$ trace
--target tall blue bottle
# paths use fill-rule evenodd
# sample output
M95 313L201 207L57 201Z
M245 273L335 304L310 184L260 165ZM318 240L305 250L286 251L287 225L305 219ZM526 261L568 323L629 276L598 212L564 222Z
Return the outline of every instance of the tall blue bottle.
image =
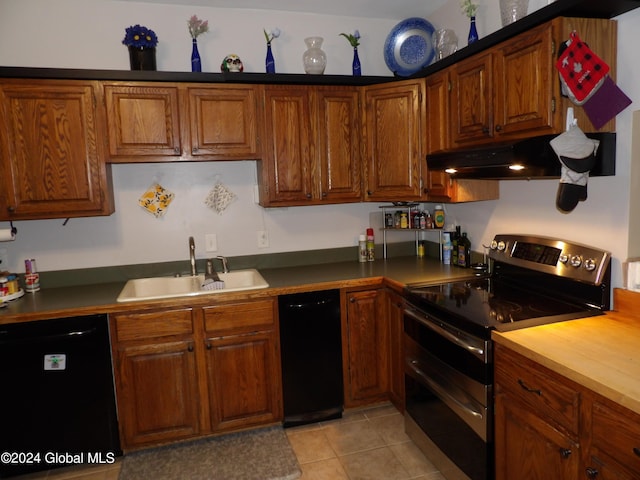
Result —
M266 73L275 73L275 61L272 52L270 43L267 43L267 50L266 57L265 61Z
M197 46L197 41L194 37L192 40L192 47L191 64L192 72L201 72L201 61Z
M361 76L361 66L360 59L359 59L357 47L354 47L354 53L353 57L352 68L353 76Z
M473 17L470 17L470 29L468 37L468 43L469 45L479 40L479 36L476 27L476 20L475 16L471 16Z

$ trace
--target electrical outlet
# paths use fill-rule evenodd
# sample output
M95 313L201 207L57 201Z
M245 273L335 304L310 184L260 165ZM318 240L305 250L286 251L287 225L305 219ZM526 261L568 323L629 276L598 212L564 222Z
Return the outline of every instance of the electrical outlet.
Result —
M257 231L257 246L260 248L265 248L269 247L269 241L268 232L265 230L261 231Z
M217 235L215 234L206 234L205 237L205 248L206 252L215 252L218 250L217 243Z
M2 248L1 250L0 248L0 271L4 271L8 269L9 268L8 253L6 248Z

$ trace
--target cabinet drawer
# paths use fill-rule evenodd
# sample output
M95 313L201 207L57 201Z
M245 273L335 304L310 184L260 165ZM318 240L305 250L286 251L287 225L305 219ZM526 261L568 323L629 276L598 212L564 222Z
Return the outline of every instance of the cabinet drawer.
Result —
M552 420L574 434L578 434L580 393L570 386L563 382L559 376L522 356L496 345L495 358L495 374L496 392L506 392L529 405L539 415Z
M631 471L640 472L640 416L621 407L619 411L597 401L592 406L592 444L597 450L605 452L610 457Z
M225 331L236 330L246 331L272 328L275 320L274 310L275 302L272 298L269 300L213 306L204 308L205 329L209 333L220 333Z
M142 339L163 337L179 335L189 335L193 334L192 309L181 309L179 310L174 310L154 312L147 312L120 314L114 315L116 336L118 341L138 340Z

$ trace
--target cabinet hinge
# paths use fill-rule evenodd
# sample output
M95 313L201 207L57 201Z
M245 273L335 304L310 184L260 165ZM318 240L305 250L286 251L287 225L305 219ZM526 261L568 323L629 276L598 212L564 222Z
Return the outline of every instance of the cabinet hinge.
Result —
M552 58L555 59L556 51L556 43L554 38L551 43L551 50Z
M551 99L551 107L552 113L555 113L556 111L556 101L555 97Z

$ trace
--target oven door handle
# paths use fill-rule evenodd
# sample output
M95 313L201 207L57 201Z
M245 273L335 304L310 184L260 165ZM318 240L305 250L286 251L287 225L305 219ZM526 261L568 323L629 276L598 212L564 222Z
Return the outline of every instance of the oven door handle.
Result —
M433 380L424 372L418 367L419 363L418 360L410 359L410 368L431 388L440 395L443 400L452 402L465 412L474 417L482 419L483 417L483 413L475 410L456 398L452 394L448 392L446 388L439 383Z
M461 347L469 351L475 355L483 358L485 354L485 350L476 346L471 345L456 335L436 324L430 321L423 316L418 315L414 309L409 308L405 308L405 315L407 315L414 319L438 334L446 338Z

